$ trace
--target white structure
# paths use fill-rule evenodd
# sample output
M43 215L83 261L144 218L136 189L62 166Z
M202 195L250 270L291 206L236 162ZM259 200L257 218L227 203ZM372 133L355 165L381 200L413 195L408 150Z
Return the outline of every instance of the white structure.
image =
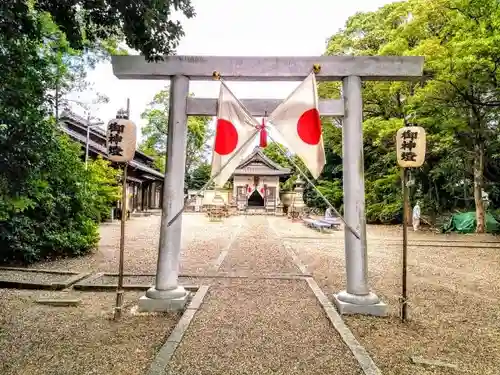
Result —
M233 196L239 209L244 209L248 208L265 210L275 212L277 207L280 203L279 198L280 189L279 184L281 179L289 177L291 173L290 169L282 167L275 163L265 155L260 147L256 147L252 153L237 167L233 175Z
M276 209L280 203L280 181L290 176L291 172L290 168L284 168L275 163L264 154L262 149L257 146L252 153L241 162L236 169L231 178L233 187L232 190L223 189L219 190L207 190L202 193L202 197L195 197L196 191L190 189L187 197L194 200L190 205L193 211L198 212L202 211L202 206L207 206L212 204L216 194L222 198L225 204L230 205L233 203L241 210L248 208L270 212L276 212Z
M212 205L214 201L215 196L217 195L222 198L225 204L229 205L231 201L232 195L232 190L228 189L212 190L208 189L198 196L196 196L198 190L188 190L188 197L191 201L188 207L191 207L191 211L197 212L201 212L204 205L205 206Z
M160 242L155 286L147 291L139 304L140 310L153 311L164 311L184 308L188 293L178 282L178 275L181 246L182 215L177 215L184 206L184 186L188 115L217 115L217 99L198 99L189 97L189 80L214 80L214 72L226 81L303 81L314 68L317 81L342 81L342 100L319 101L319 109L322 116L343 117L343 172L344 200L346 228L353 228L345 231L346 289L333 296L340 313L355 313L375 315L387 315L387 308L369 288L366 231L363 144L363 118L362 81L373 80L419 80L423 74L424 57L411 56L330 56L308 57L232 57L210 56L166 56L162 62L150 63L142 56L112 56L114 74L121 79L170 79L170 100L167 148L168 155L164 188L163 211L160 233ZM263 116L272 112L281 100L241 100L253 116Z

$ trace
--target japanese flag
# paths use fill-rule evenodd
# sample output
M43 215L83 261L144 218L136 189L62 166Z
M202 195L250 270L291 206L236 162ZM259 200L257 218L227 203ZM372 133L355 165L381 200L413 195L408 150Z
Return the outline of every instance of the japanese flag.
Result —
M218 104L218 108L215 139L213 149L211 177L218 174L214 180L216 187L221 187L225 184L236 168L252 147L252 143L249 139L257 136L259 124L248 112L236 98L225 84L221 82ZM224 168L224 166L231 158L231 160Z
M314 73L311 73L295 90L292 94L281 103L271 114L267 119L279 132L293 152L301 158L315 179L319 177L325 164L325 153L323 143L321 122L318 107L317 85Z

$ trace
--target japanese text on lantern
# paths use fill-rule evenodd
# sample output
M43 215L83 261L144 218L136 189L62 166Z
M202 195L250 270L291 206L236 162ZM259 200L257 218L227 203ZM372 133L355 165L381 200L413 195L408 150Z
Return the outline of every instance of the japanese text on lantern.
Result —
M126 119L115 119L108 122L107 135L107 144L108 156L111 161L120 162L126 162L132 160L135 154L136 142L136 127L134 123Z
M414 126L410 126L399 129L396 136L397 154L397 160L399 165L405 168L420 167L423 163L425 159L426 145L426 136L425 131L422 127Z
M108 140L109 143L108 150L110 156L123 156L123 150L121 146L121 143L123 139L123 134L125 126L116 122L111 122L108 127L109 131L109 135Z

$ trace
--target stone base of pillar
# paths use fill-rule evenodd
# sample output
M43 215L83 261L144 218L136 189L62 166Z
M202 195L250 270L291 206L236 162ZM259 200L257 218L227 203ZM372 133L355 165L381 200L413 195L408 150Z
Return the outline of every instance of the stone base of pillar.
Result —
M180 286L175 289L163 291L157 290L154 287L149 289L146 293L146 295L141 297L138 304L138 308L139 312L159 312L180 311L184 309L187 302L189 293L182 287Z
M334 302L338 310L341 315L351 315L356 314L378 316L382 317L388 315L388 306L379 300L378 296L373 293L369 293L368 295L354 295L344 291L333 295Z

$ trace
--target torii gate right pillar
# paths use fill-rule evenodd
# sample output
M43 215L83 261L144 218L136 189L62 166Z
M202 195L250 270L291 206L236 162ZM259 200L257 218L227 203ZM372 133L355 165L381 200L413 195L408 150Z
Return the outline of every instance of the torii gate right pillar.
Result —
M343 125L343 180L344 202L344 218L347 224L359 234L359 240L348 230L344 230L345 244L346 278L346 290L334 295L335 304L341 314L365 314L381 316L387 315L387 305L381 302L376 294L370 292L368 281L368 264L366 232L364 171L362 123L363 111L361 85L361 78L357 76L349 76L342 79L343 87L344 114Z

